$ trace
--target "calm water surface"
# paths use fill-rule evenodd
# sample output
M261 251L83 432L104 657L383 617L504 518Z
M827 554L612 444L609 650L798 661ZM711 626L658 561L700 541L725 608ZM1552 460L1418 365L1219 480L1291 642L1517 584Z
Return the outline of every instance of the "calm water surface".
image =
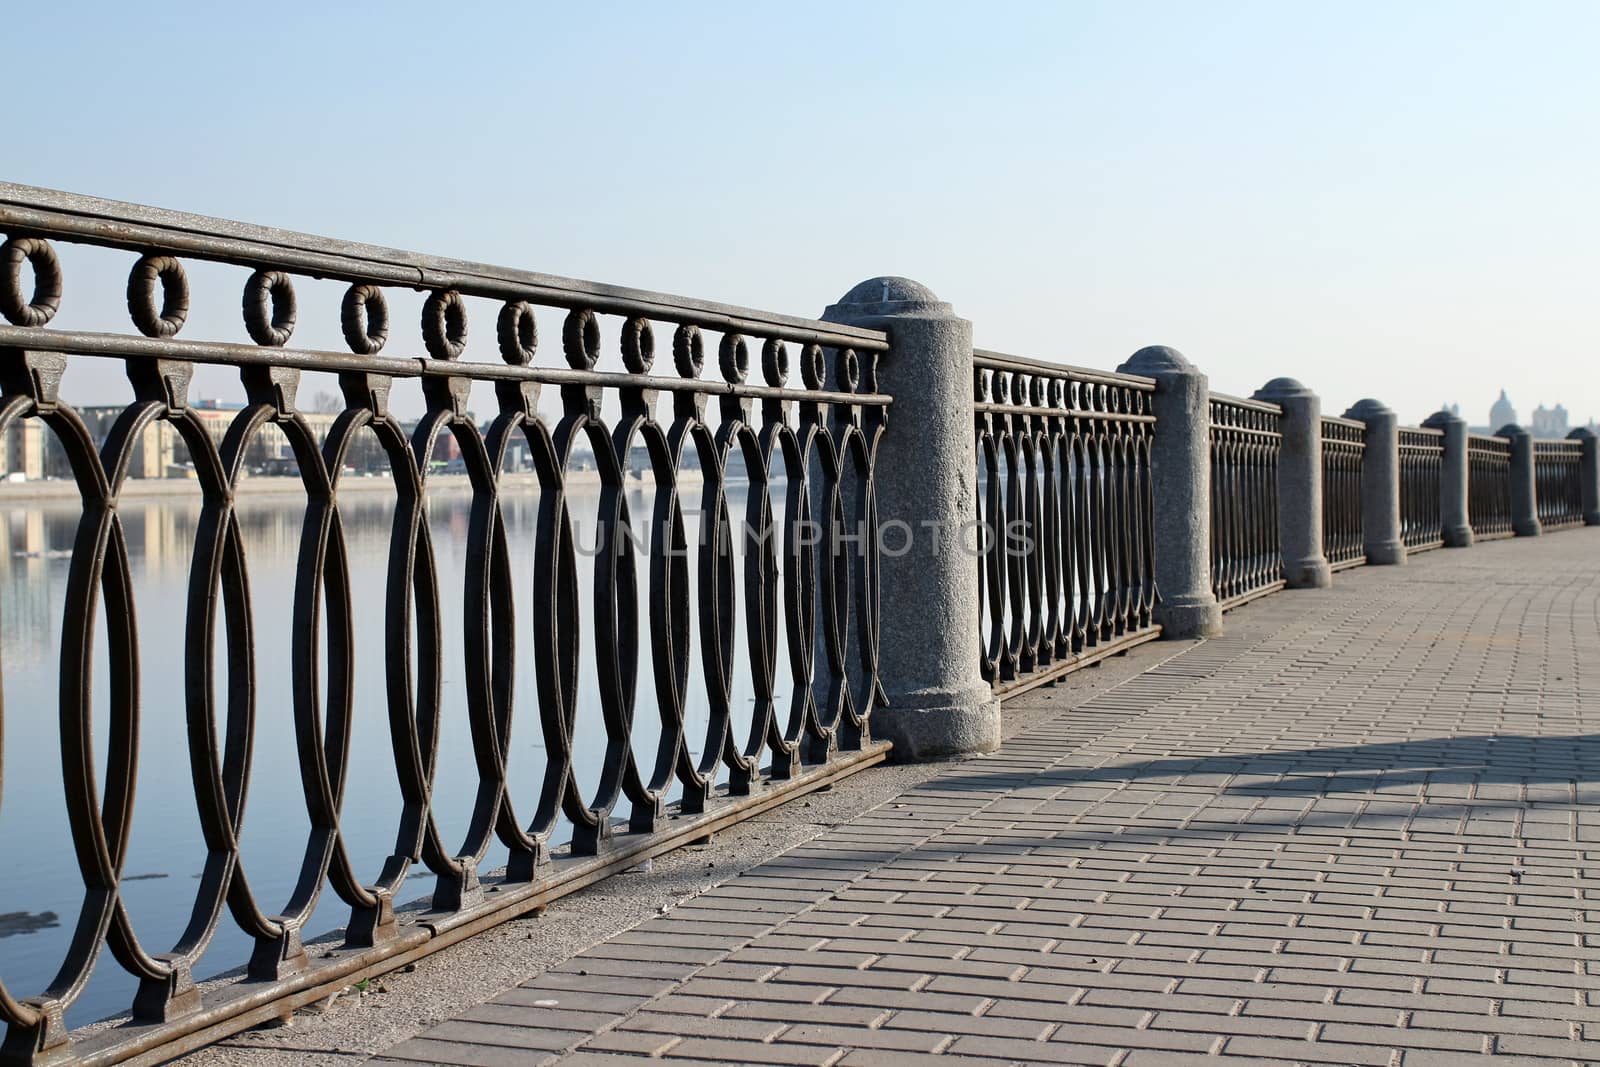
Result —
M82 880L74 861L61 785L57 697L63 596L78 511L72 504L12 504L0 512L0 662L5 712L0 742L0 977L17 997L42 992L61 963L82 899ZM122 893L145 949L159 954L177 941L188 918L205 853L189 774L182 691L185 600L199 492L190 497L121 504L132 566L140 648L142 712L137 799ZM287 901L309 829L294 750L289 633L302 508L297 496L247 495L240 500L256 637L257 719L254 764L242 833L242 859L261 907L271 915ZM386 723L383 623L385 573L393 509L392 493L382 491L341 496L355 610L355 725L342 825L357 871L371 881L392 849L400 805ZM476 781L462 695L461 598L470 498L464 491L431 491L429 519L441 587L444 713L434 807L445 841L454 847L465 834ZM531 563L538 499L536 489L503 500L517 590L515 712L510 771L517 811L525 821L533 812L546 756L539 727L532 660ZM603 750L589 605L592 556L579 555L583 619L582 686L575 758L579 782L592 791ZM127 1009L135 984L105 951L87 991L68 1016L75 1025ZM660 734L648 667L648 612L640 604L641 663L634 748L651 753ZM226 913L198 974L207 977L243 964L251 946ZM748 725L754 700L742 633L734 703L734 730ZM97 620L96 737L105 738L108 692L102 620ZM342 927L349 910L326 885L309 934ZM567 490L578 531L592 536L597 490ZM697 670L691 690L689 744L698 753L707 718ZM431 893L433 877L418 864L401 896L408 900ZM648 485L629 495L634 516L651 514ZM729 485L732 516L743 515L743 490ZM220 632L216 659L219 696L226 676ZM779 708L790 687L780 647ZM483 869L501 866L505 853L496 844ZM684 502L692 539L697 496Z

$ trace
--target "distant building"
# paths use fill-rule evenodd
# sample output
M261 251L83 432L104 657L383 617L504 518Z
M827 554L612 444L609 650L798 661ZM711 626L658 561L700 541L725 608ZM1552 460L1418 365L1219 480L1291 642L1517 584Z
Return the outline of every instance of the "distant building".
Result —
M1516 411L1509 400L1503 388L1497 400L1490 409L1489 422L1489 429L1491 433L1505 426L1518 423Z
M35 480L45 476L46 439L49 435L44 426L38 419L13 419L0 435L0 474L16 477L20 480Z
M0 436L0 477L20 480L71 479L71 466L57 437L38 418L14 419ZM180 433L170 421L159 419L148 422L130 447L128 478L193 478L194 462ZM288 437L270 421L257 428L244 452L243 464L246 474L298 475L298 469ZM211 399L197 399L188 409L220 453L228 431L245 405ZM353 436L344 455L344 467L359 472L387 470L389 460L375 434L363 429ZM103 448L115 425L127 409L121 405L88 406L77 409L96 448ZM332 412L304 411L300 414L320 449L338 416ZM460 455L451 434L443 433L435 450L435 458L446 461ZM402 424L408 436L412 425Z
M1568 412L1559 402L1554 408L1547 409L1542 404L1534 410L1529 430L1535 438L1564 438L1569 431Z
M1491 436L1507 425L1522 425L1533 437L1548 439L1565 438L1572 430L1570 413L1561 403L1548 408L1541 404L1534 410L1528 423L1522 423L1503 388L1490 410L1488 424L1484 426L1469 426L1469 432ZM1585 427L1600 435L1600 426L1591 418ZM1459 414L1459 405L1445 404L1445 409Z

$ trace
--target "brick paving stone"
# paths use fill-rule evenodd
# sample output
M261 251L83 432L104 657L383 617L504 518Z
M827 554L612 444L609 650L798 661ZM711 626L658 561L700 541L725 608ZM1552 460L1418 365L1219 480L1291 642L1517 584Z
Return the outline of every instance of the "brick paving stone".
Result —
M723 1064L802 1065L809 1067L829 1067L843 1057L846 1050L817 1044L758 1043L691 1039L673 1047L673 1056L704 1060Z
M429 1038L414 1038L389 1048L383 1055L372 1062L383 1064L433 1064L451 1067L532 1067L548 1060L550 1054L537 1048L514 1048L468 1044Z
M1133 1067L1215 1063L1437 1065L1600 1063L1600 699L1600 529L1423 554L1401 567L1341 571L1332 590L1283 592L1228 614L1225 636L1183 647L1143 674L1102 692L1036 690L1014 699L1047 714L993 755L968 760L826 835L754 868L387 1052L385 1062L495 1067L526 1063L789 1063L835 1065L1074 1063Z

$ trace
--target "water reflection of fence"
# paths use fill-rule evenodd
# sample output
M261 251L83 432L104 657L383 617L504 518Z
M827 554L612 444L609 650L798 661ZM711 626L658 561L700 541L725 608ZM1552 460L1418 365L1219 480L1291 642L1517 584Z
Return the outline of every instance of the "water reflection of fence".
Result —
M1583 524L1582 473L1582 443L1575 440L1537 440L1533 442L1536 494L1539 523L1546 528L1557 528Z
M1481 539L1512 536L1511 489L1511 444L1507 438L1474 434L1468 435L1468 512L1471 529L1475 538Z
M1151 617L1154 600L1150 444L1154 420L1148 399L1155 383L1145 378L1097 372L981 351L975 353L975 412L979 473L979 513L984 540L980 582L984 672L999 692L1015 691L1048 681L1067 670L1160 635Z
M60 741L67 812L84 887L73 940L55 980L29 997L0 986L6 1056L25 1061L72 1054L98 1061L177 1053L307 1003L348 982L461 939L619 869L884 758L868 727L878 697L876 541L848 534L875 526L873 454L890 401L874 388L883 333L0 184L0 313L0 432L19 419L44 423L68 456L81 496L60 641ZM189 572L182 684L195 802L207 849L187 931L166 951L144 945L119 893L138 776L140 640L174 640L152 619L141 634L117 496L135 442L156 421L171 425L191 457L203 499ZM232 495L252 443L271 425L288 439L305 490L288 662L258 663L246 545ZM252 679L265 670L293 676L292 712L310 832L289 900L257 901L238 851L258 720ZM351 863L340 821L350 756L354 628L377 623L388 646L386 692L400 806L392 853L374 878ZM372 437L392 469L395 506L383 603L354 604L337 492L350 448ZM64 290L56 241L134 253L126 300L137 335L50 329ZM428 457L451 439L473 484L464 574L440 574L426 518ZM242 267L244 325L255 345L180 338L191 303L185 259ZM532 602L514 589L498 479L513 441L529 450L540 486ZM436 753L445 717L465 719L476 755L476 797L463 839L447 841L431 807ZM88 361L119 361L135 392L100 448L61 388L63 370ZM62 1016L83 992L103 946L139 982L130 1022L73 1039ZM574 525L562 482L576 454L589 448L599 469L592 619L581 617ZM293 347L298 287L319 278L347 284L339 320L349 353ZM237 367L247 398L219 443L186 401L196 365ZM607 750L597 782L578 782L571 765L578 690L586 674L597 684ZM420 340L428 359L381 354L392 332L386 293L425 288ZM336 373L345 405L322 442L295 404L302 371ZM325 887L349 907L344 944L310 955L303 943ZM540 783L509 781L507 749L535 717L549 759ZM110 669L109 735L95 739L91 678L96 616L103 614ZM482 305L496 315L500 363L463 361L469 312ZM623 471L634 441L647 447L655 490L648 516L629 509ZM255 945L248 962L206 958L225 911ZM656 751L638 759L629 737L647 685L662 723ZM689 547L676 475L698 467L698 525L715 533ZM731 728L730 676L749 671L759 705L742 736ZM699 745L685 736L683 710L696 675L712 711ZM535 365L540 316L560 315L561 367ZM403 887L416 867L436 878L427 911L397 911ZM465 657L466 687L458 703L440 693L441 660L453 646ZM492 387L499 412L482 433L465 411L472 384ZM193 978L202 958L215 969L246 962L248 977L200 991ZM742 516L731 516L721 474L736 465L753 485ZM391 396L418 392L427 412L408 437L391 410ZM539 706L513 708L513 666L532 664ZM451 644L439 622L441 596L462 597L464 629ZM671 327L671 371L655 372L657 323ZM515 647L513 616L533 612L535 647ZM501 873L478 870L493 841L512 857ZM653 531L646 559L622 533L643 524ZM597 370L611 332L624 371ZM540 387L559 391L560 415L539 415ZM793 681L787 707L773 700L780 671ZM536 794L532 812L511 805L519 786ZM653 620L647 648L637 638L642 616ZM24 263L35 277L31 300L22 291ZM559 825L571 849L550 848ZM716 375L701 377L709 348Z
M1323 529L1324 555L1334 570L1364 563L1361 486L1361 472L1366 427L1362 422L1324 415L1321 420Z
M1443 463L1443 431L1429 427L1415 428L1401 427L1398 432L1401 531L1403 543L1409 552L1443 547L1443 534L1441 503L1441 482Z
M1278 462L1282 441L1280 430L1281 409L1275 404L1211 394L1210 407L1211 513L1211 577L1216 598L1226 607L1283 586L1283 571L1278 512Z

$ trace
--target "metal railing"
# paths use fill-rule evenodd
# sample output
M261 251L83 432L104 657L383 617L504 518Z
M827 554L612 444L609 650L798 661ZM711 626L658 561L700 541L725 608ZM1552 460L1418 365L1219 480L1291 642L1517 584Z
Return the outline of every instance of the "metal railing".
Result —
M882 333L0 183L0 426L37 418L66 450L81 498L61 634L59 732L67 812L85 893L57 909L76 916L76 932L56 977L44 990L0 990L8 1058L27 1062L71 1052L86 1063L175 1054L284 1013L361 978L415 958L884 757L868 726L879 692L876 536L849 536L874 527L873 454L890 402L874 386ZM177 713L187 720L189 774L207 851L187 930L173 946L145 946L120 893L139 767L141 649L161 640L183 643ZM184 616L172 620L140 614L118 502L131 449L153 422L168 422L188 448L202 498ZM234 502L243 453L267 425L287 436L303 483L303 522L287 662L258 661L249 564ZM401 806L392 851L375 876L350 861L343 806L350 758L354 634L381 626L388 673L362 685L385 694ZM288 900L257 900L239 850L256 732L292 719L310 835ZM392 472L395 508L384 597L364 604L353 598L338 492L347 448L361 430L377 436ZM56 241L132 252L126 299L135 330L84 332L50 328L57 308L80 297L63 280ZM460 587L442 578L426 520L429 459L442 438L454 440L471 481L469 548ZM187 259L242 267L244 326L255 344L189 339ZM531 454L539 492L531 590L513 586L499 472L513 442ZM451 724L469 731L477 773L465 839L446 841L433 809L438 741ZM139 983L129 1022L73 1039L62 1015L83 991L103 947ZM136 394L100 448L62 390L62 373L84 362L114 373L119 361ZM569 463L578 448L592 449L599 478L592 598L579 595ZM298 291L319 279L345 284L340 323L349 353L293 347ZM237 369L248 400L216 443L186 401L199 365ZM1148 617L1148 563L1116 555L1107 631ZM295 401L301 372L335 372L343 405L320 447ZM110 667L109 735L95 739L90 678L97 616L103 615ZM325 885L348 907L344 941L308 954L303 942ZM469 313L482 299L496 316L499 363L462 360ZM257 713L253 681L269 672L293 676L293 707L276 720ZM548 754L542 779L511 781L507 751L534 729ZM631 512L622 479L638 444L657 488L650 514ZM578 781L572 739L582 719L606 738L597 782ZM427 291L419 334L389 319L387 290ZM206 956L225 912L255 947L247 960ZM632 739L640 688L653 694L660 741L640 756ZM732 725L729 676L748 670L755 694L748 728ZM694 660L708 711L704 737L688 737L684 717ZM554 363L539 349L536 308L564 313ZM473 383L491 386L498 412L482 430L464 409ZM411 872L435 876L431 903L416 911L397 908ZM538 706L513 708L513 664L532 664ZM211 970L246 964L248 976L199 991L194 975L203 958ZM465 655L465 691L440 692L447 645ZM738 463L751 483L742 515L733 515L723 471ZM463 631L448 643L439 623L441 597L463 597ZM425 412L408 438L390 407L405 391ZM703 482L698 508L686 515L677 484L690 467ZM535 645L516 648L513 614L532 613ZM503 872L477 869L495 840L511 855ZM657 370L656 324L670 328L670 369ZM1104 433L1134 454L1126 418ZM540 412L540 386L558 391L558 414ZM579 705L582 684L598 687L598 706ZM622 371L597 370L602 354L620 355ZM773 697L778 677L793 691L785 706ZM820 544L800 531L820 515Z
M1334 570L1365 563L1361 484L1361 470L1365 446L1365 424L1354 420L1325 416L1321 418L1323 531L1324 555Z
M1511 442L1505 438L1470 433L1468 437L1468 516L1473 535L1478 539L1513 536L1511 503Z
M1211 517L1211 577L1216 598L1226 608L1283 586L1283 569L1278 516L1278 463L1282 440L1280 430L1281 409L1277 405L1212 393L1210 404Z
M1535 481L1538 516L1541 526L1547 529L1583 524L1582 481L1582 443L1578 440L1557 440L1535 439L1533 443Z
M980 351L975 353L975 428L977 437L980 520L984 539L980 584L983 672L999 692L1019 691L1160 634L1151 617L1155 600L1150 450L1155 421L1150 409L1151 379L1091 371Z
M1409 553L1443 547L1441 492L1444 447L1442 430L1427 427L1417 428L1401 427L1398 432L1398 455L1400 486L1400 508L1402 540Z

